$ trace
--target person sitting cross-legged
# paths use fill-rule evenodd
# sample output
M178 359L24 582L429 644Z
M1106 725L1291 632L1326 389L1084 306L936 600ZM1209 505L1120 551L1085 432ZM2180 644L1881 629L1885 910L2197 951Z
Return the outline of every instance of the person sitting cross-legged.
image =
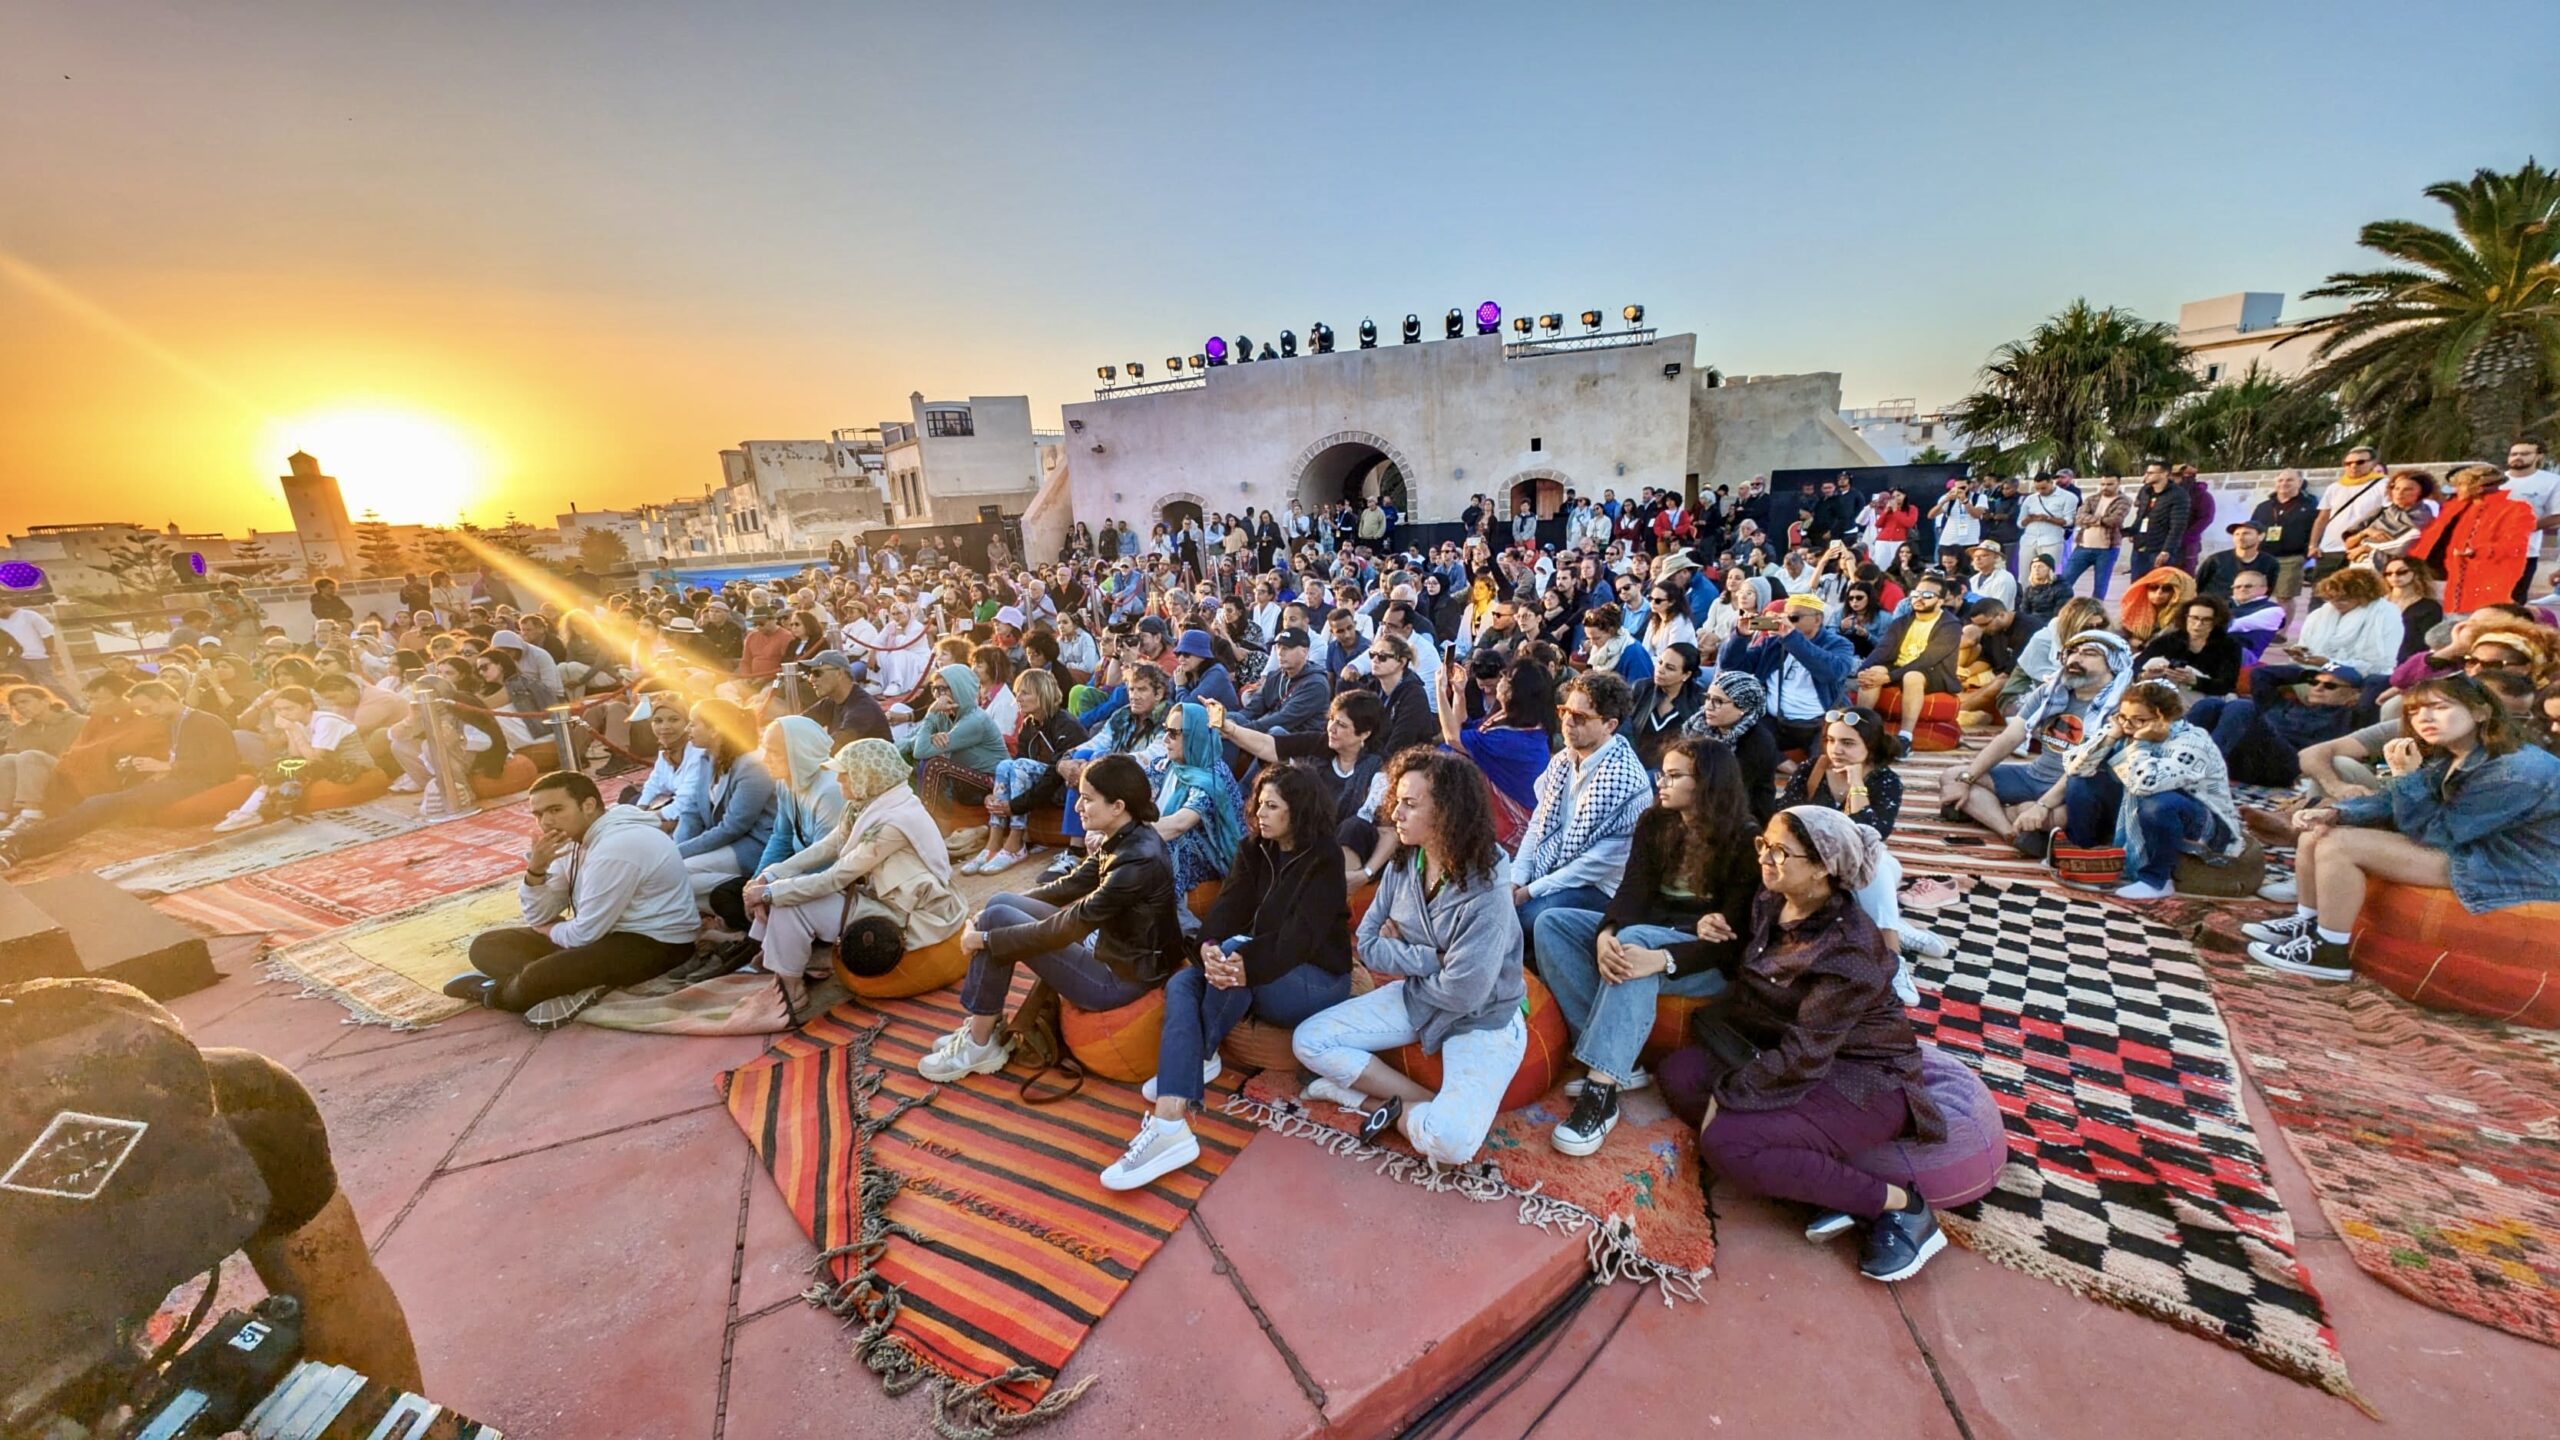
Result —
M917 1066L922 1077L940 1084L1001 1070L1010 1058L1010 1044L995 1034L1017 965L1027 966L1065 1002L1086 1010L1115 1010L1159 987L1182 965L1184 940L1168 844L1156 829L1157 808L1146 772L1128 755L1110 753L1088 763L1078 777L1076 806L1089 851L1075 869L1027 894L998 893L960 933L962 949L970 957L959 995L968 1020L938 1040Z
M445 982L444 994L521 1014L543 1029L564 1023L606 989L654 979L690 959L700 924L689 873L675 843L650 814L634 806L606 805L591 778L564 770L543 775L532 786L527 806L538 827L518 890L522 924L483 933L470 944L471 969Z
M113 763L110 774L124 787L106 789L0 839L0 870L58 849L80 836L108 824L154 824L175 804L235 777L241 766L230 728L215 715L186 705L170 686L154 679L133 685L122 697L142 723L130 747Z
M1426 1158L1444 1164L1466 1164L1480 1149L1527 1046L1519 915L1498 875L1489 787L1480 771L1458 754L1416 747L1395 756L1391 770L1392 817L1400 849L1358 931L1358 956L1384 983L1301 1022L1291 1041L1299 1062L1317 1074L1306 1096L1367 1112L1360 1136L1372 1142L1394 1125ZM1442 1086L1436 1095L1386 1063L1380 1055L1410 1042L1444 1061Z
M2465 677L2451 676L2422 681L2406 693L2402 716L2409 734L2383 746L2391 776L2380 791L2296 811L2298 905L2293 916L2243 926L2252 960L2284 972L2332 982L2350 979L2350 932L2373 880L2451 890L2466 912L2476 914L2523 904L2560 900L2560 758L2534 746L2496 698Z
M1531 937L1533 964L1535 927L1541 914L1557 908L1599 909L1620 885L1637 822L1652 795L1652 784L1630 743L1617 732L1633 703L1629 686L1612 672L1587 672L1564 684L1558 708L1565 744L1536 782L1537 804L1507 872L1523 933Z
M1755 822L1734 752L1696 737L1682 737L1664 749L1654 805L1640 818L1624 878L1605 910L1549 908L1536 920L1539 969L1575 1039L1575 1057L1587 1068L1584 1078L1567 1086L1577 1099L1570 1116L1550 1132L1550 1145L1567 1155L1586 1156L1597 1150L1618 1120L1620 1094L1651 1083L1638 1061L1661 995L1704 997L1723 991L1759 886L1750 846Z
M1909 613L1886 627L1867 656L1864 669L1855 677L1859 706L1899 715L1898 741L1909 748L1929 694L1959 694L1958 656L1964 629L1962 619L1943 610L1949 582L1934 573L1924 577L1909 591ZM1895 709L1883 703L1889 691L1898 699Z
M1964 766L1941 776L1941 819L1968 817L2015 844L2021 852L2041 860L2049 851L2051 830L2062 815L2066 758L2114 708L2118 696L2131 681L2132 657L2123 639L2110 632L2091 629L2072 640L2055 675L2028 693L2017 715ZM2026 760L2012 762L2009 757L2024 751Z
M2136 682L2125 690L2103 727L2066 759L2062 826L2073 845L2088 849L2111 844L2123 847L2125 882L2113 892L2121 899L2150 901L2174 895L2172 880L2179 857L2190 852L2224 860L2238 855L2246 845L2223 756L2210 734L2181 720L2186 704L2175 684L2155 679Z
M1167 981L1158 1073L1141 1090L1154 1107L1124 1155L1101 1173L1105 1189L1132 1190L1192 1163L1200 1153L1186 1117L1222 1069L1217 1047L1247 1016L1291 1028L1350 997L1350 926L1344 870L1334 856L1335 821L1329 788L1306 765L1273 765L1256 775L1248 814L1252 829L1202 924L1198 964L1187 964Z

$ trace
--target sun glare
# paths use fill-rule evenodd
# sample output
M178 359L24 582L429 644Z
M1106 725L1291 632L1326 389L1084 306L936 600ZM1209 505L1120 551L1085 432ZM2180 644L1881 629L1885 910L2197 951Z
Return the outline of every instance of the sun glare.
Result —
M319 413L280 424L271 433L259 462L282 474L282 459L296 448L317 457L324 472L338 477L349 515L359 517L368 509L395 523L449 524L482 501L489 463L479 447L460 428L433 416L390 408L353 408Z

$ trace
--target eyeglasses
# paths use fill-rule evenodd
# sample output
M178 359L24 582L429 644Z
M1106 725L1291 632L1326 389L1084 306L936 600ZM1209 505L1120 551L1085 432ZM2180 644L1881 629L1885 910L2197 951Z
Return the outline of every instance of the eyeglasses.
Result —
M2524 663L2521 657L2481 655L2475 653L2464 658L2463 665L2464 669L2497 668L2511 668L2520 666Z
M1563 722L1571 724L1597 724L1606 723L1605 718L1593 711L1580 711L1568 708L1559 712Z
M2342 681L2325 678L2311 680L2308 687L2313 690L2357 691L2360 687Z
M1770 864L1782 865L1789 860L1811 859L1807 855L1787 848L1783 843L1771 841L1763 837L1753 839L1754 850L1760 862L1765 865Z

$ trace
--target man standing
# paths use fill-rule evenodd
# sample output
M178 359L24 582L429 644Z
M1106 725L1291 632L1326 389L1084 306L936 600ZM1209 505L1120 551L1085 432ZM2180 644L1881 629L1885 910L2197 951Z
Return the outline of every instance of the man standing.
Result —
M1986 507L1980 504L1968 480L1959 478L1947 481L1947 492L1930 513L1935 524L1938 558L1942 560L1949 554L1966 552L1983 537L1981 520Z
M2516 603L2523 603L2531 593L2537 576L2543 536L2560 531L2560 471L2549 470L2542 442L2531 438L2513 441L2507 453L2505 491L2513 498L2531 507L2537 518L2536 533L2530 543L2526 565L2513 597Z
M2137 575L2156 568L2176 566L2191 511L2190 492L2177 482L2166 461L2146 460L2141 491L2136 494L2133 524L2133 569Z
M45 686L76 710L82 707L71 683L74 672L65 642L56 626L41 611L20 605L14 596L0 591L0 634L15 645L18 653L8 664L34 683Z
M2061 554L2080 507L2080 497L2072 491L2059 489L2053 474L2039 474L2033 478L2031 492L2021 498L2018 511L2020 530L2019 573L2024 573L2038 554L2045 555L2058 573L2062 565ZM2004 603L2014 604L2013 598L2004 597Z
M1613 673L1593 671L1565 684L1558 709L1565 744L1534 785L1537 803L1507 872L1533 962L1536 917L1550 909L1605 910L1623 877L1637 821L1653 800L1653 786L1631 744L1618 732L1633 703L1631 687Z
M523 925L483 933L470 944L471 969L445 982L444 994L525 1015L540 1029L565 1023L608 988L633 985L658 977L690 958L700 926L690 878L676 844L650 815L633 806L606 806L592 779L576 772L552 772L534 782L527 805L538 826L517 891Z
M2347 540L2370 522L2388 502L2388 472L2379 464L2371 446L2358 446L2348 452L2338 478L2323 492L2307 535L2313 573L2307 578L2316 579L2347 564Z
M1263 733L1311 734L1321 730L1332 690L1321 670L1310 663L1311 637L1303 628L1290 627L1281 629L1273 638L1269 665L1255 689L1246 710L1229 717L1230 724Z
M2289 604L2303 589L2305 559L2316 523L2318 504L2304 493L2303 479L2297 469L2287 468L2277 473L2272 497L2257 503L2249 522L2260 531L2266 555L2276 563L2271 592L2276 600Z
M1359 517L1357 535L1362 543L1374 549L1383 545L1389 529L1386 513L1381 507L1379 496L1372 495L1365 497Z
M2253 517L2225 527L2233 542L2232 548L2206 557L2196 572L2198 592L2231 599L2234 579L2243 571L2253 571L2265 576L2271 588L2278 578L2280 563L2264 549L2262 532Z
M855 673L855 665L841 651L829 650L816 653L801 668L816 698L799 713L827 729L832 749L862 738L893 739L891 723L877 700L859 683L864 677Z

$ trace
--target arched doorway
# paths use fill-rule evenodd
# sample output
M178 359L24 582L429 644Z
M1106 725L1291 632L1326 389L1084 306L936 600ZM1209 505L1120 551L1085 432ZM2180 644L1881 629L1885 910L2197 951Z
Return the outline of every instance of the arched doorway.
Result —
M1192 500L1178 499L1165 502L1161 508L1159 517L1169 530L1178 533L1186 523L1204 520L1202 505Z
M1526 503L1540 520L1554 519L1562 507L1565 486L1558 479L1543 477L1521 479L1511 487L1506 515L1517 515L1519 506Z
M1316 442L1298 455L1294 491L1301 506L1311 513L1329 508L1348 498L1357 506L1373 495L1390 504L1401 516L1413 513L1405 459L1381 437L1364 432L1339 432Z

